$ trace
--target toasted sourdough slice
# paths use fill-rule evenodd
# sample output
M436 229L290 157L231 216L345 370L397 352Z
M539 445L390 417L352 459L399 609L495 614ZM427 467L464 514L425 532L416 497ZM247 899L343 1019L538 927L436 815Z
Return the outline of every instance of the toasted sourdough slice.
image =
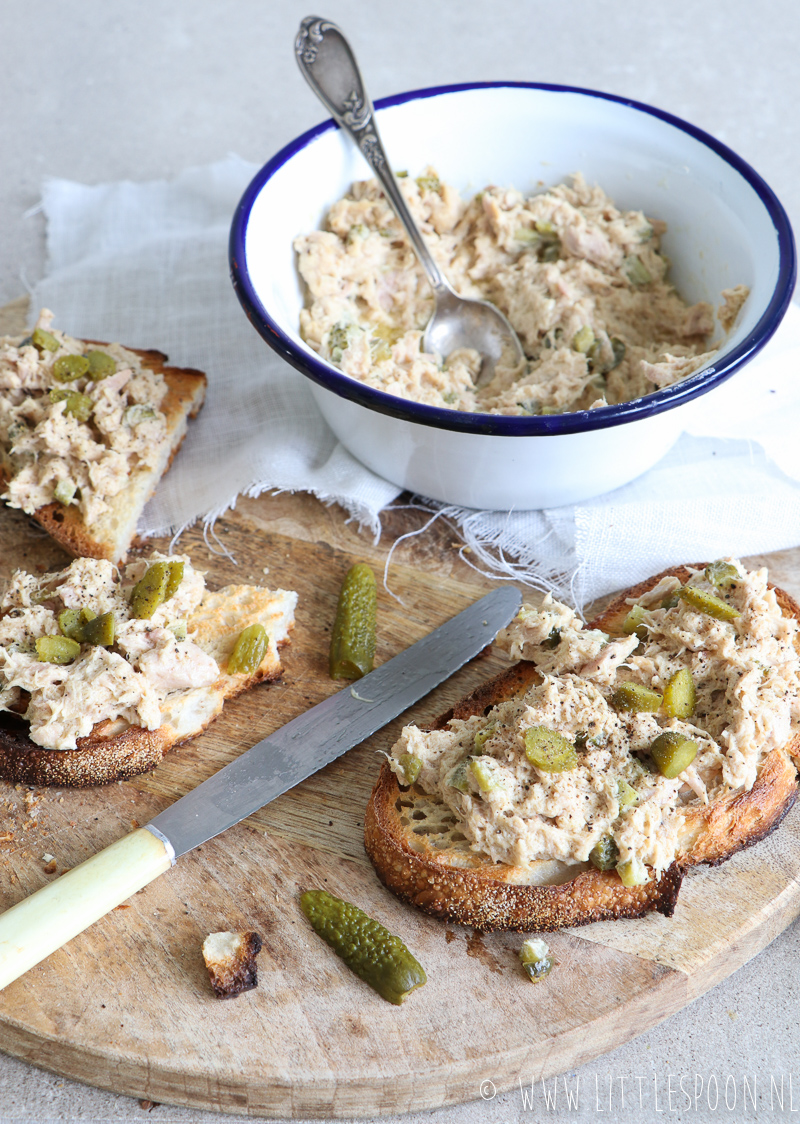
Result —
M438 799L423 792L416 784L402 789L388 763L384 762L365 814L365 847L383 883L402 899L437 917L483 930L549 931L603 920L638 917L652 911L672 916L685 871L700 863L716 865L776 830L796 799L800 737L796 734L788 744L772 751L763 760L751 791L734 791L708 803L686 807L675 860L656 881L625 887L615 870L601 872L589 864L578 865L542 860L520 867L494 862L486 855L472 850L451 810ZM430 730L444 729L451 718L465 719L486 713L499 702L522 695L541 679L533 663L523 660L480 687L435 721ZM619 637L631 603L668 575L686 583L691 568L683 566L669 569L619 595L589 626ZM800 607L785 591L774 589L783 615L800 620Z
M221 713L225 702L263 681L275 680L282 674L278 649L287 643L294 624L295 593L242 586L227 586L216 592L207 592L199 609L190 616L188 625L194 641L224 669L241 630L252 623L263 623L270 641L262 662L253 673L229 674L222 669L214 684L176 693L162 710L163 723L153 730L131 725L120 718L97 723L89 736L78 739L76 749L59 750L42 748L27 736L28 724L11 712L0 712L0 779L18 783L80 787L100 785L132 777L155 768L171 748L197 736Z
M119 493L108 500L108 508L88 525L78 507L54 501L36 509L31 515L63 548L75 557L105 558L116 563L124 560L135 536L139 517L162 477L169 468L187 432L188 421L197 415L204 402L208 377L199 370L166 366L167 356L159 351L125 348L138 357L144 368L162 375L167 385L167 392L159 408L166 418L166 432L153 467L141 467L133 469L127 483ZM12 469L7 450L0 448L0 491L8 485L12 477ZM83 344L101 348L110 346L99 341L87 340Z

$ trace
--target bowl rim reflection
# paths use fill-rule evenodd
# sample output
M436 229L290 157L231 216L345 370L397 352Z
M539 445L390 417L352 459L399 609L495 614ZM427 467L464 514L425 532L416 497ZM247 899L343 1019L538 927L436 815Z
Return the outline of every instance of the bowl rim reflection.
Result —
M402 92L375 101L376 111L427 98L480 89L521 89L576 94L618 104L654 117L691 136L719 156L748 182L760 199L775 228L779 255L777 280L769 302L752 331L729 352L719 364L712 364L678 383L625 403L562 414L521 416L464 412L412 401L375 389L345 374L322 359L300 350L261 302L250 279L246 264L245 241L252 208L264 185L298 153L323 134L340 128L331 118L310 129L286 145L261 168L246 189L232 218L229 247L229 263L234 289L250 321L267 343L296 369L326 389L363 406L400 419L445 430L506 436L553 436L606 428L646 418L690 401L721 384L758 353L777 330L790 301L796 278L796 255L793 235L787 214L771 188L751 166L727 146L703 130L663 110L629 98L579 87L517 81L457 83Z

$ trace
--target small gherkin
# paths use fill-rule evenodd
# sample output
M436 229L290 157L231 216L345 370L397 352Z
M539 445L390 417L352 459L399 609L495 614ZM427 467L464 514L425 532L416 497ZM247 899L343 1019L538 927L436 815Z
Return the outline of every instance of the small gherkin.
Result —
M311 890L301 895L300 906L317 934L324 939L350 969L387 1001L400 1005L410 992L426 983L427 978L424 970L399 937L392 935L386 928L355 905L338 898L323 890Z

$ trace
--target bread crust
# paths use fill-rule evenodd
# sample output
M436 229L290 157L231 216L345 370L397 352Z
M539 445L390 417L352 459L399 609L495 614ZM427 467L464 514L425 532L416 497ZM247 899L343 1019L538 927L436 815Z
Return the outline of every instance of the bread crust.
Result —
M163 375L168 389L160 407L166 418L166 435L162 454L156 467L134 470L125 488L110 500L108 513L103 515L92 528L87 526L78 508L54 502L39 507L31 516L72 556L108 559L116 564L124 560L135 536L138 519L146 503L154 492L161 478L169 468L187 432L188 420L196 416L203 404L207 385L207 376L200 370L167 366L167 356L157 350L127 349L138 356L145 368ZM5 487L9 481L8 472L0 469L0 486ZM101 341L87 340L82 342L100 347L109 346Z
M538 862L525 869L491 861L488 857L445 845L415 826L409 809L420 808L416 815L423 821L425 803L433 802L415 786L402 790L387 761L383 765L365 814L365 847L382 881L396 896L437 917L483 930L547 931L604 920L638 917L654 910L671 917L685 872L697 864L717 865L775 831L797 798L797 763L800 759L800 737L794 736L790 743L769 753L761 764L755 784L749 792L733 792L709 804L687 808L676 859L660 878L639 886L625 888L615 871L603 872L590 868L559 884L535 884L531 874L547 865ZM532 662L521 661L474 691L433 723L430 729L442 729L452 717L463 719L484 713L493 705L523 692L540 678ZM672 567L618 595L589 625L617 636L631 606L627 599L640 597L668 574L685 583L691 574L689 566ZM800 606L788 593L773 586L783 614L800 619ZM690 568L703 569L704 562Z

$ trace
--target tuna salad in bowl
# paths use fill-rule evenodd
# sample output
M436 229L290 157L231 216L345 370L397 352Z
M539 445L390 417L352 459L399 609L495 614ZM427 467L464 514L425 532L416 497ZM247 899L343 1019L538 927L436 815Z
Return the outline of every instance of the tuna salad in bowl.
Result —
M353 142L330 122L309 131L277 154L256 176L238 206L230 233L233 284L251 322L273 348L306 376L320 411L343 444L369 468L398 485L446 503L493 509L552 507L589 498L620 486L650 468L677 440L693 402L736 373L772 336L788 305L796 273L792 232L781 204L757 173L720 142L660 110L592 91L509 83L451 87L400 94L376 104L379 125L403 191L438 262L458 292L492 301L511 319L526 352L525 365L498 367L491 384L476 387L481 357L466 349L448 356L425 354L420 342L432 304L430 290L390 209Z

